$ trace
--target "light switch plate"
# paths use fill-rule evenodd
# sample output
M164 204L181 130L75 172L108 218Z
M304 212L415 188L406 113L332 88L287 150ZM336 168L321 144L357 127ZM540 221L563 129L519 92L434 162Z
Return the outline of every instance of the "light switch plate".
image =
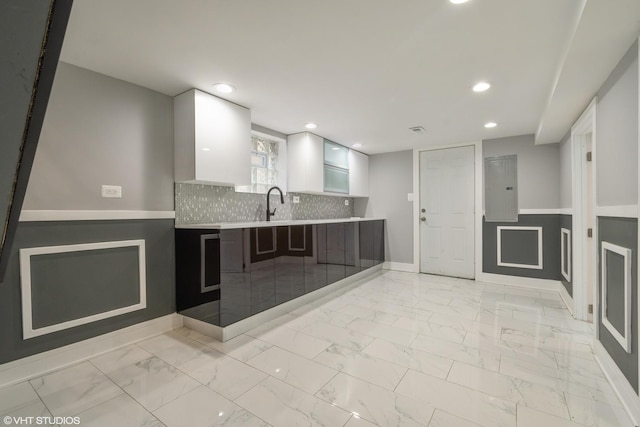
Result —
M412 193L408 193L407 196L407 200L410 202L414 201L414 194Z
M299 196L293 196L293 198L292 202L295 204L296 204L300 203L300 199Z
M349 206L349 199L345 199L345 206Z
M122 188L121 186L109 185L102 185L101 193L103 198L122 198Z

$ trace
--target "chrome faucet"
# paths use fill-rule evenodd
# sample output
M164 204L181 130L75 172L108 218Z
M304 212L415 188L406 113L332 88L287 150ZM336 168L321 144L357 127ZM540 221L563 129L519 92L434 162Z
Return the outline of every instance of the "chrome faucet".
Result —
M267 204L266 217L266 221L270 221L271 216L275 215L276 208L274 208L273 213L270 209L270 194L273 190L277 190L280 194L281 205L282 204L284 204L284 200L282 191L279 187L275 186L273 186L268 190L267 195Z

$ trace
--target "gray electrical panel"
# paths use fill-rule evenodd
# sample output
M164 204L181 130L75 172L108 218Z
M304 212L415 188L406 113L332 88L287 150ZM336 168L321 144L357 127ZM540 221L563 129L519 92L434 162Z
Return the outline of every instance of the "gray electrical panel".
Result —
M484 158L485 188L485 220L488 222L517 222L518 218L518 198L517 175L517 155L506 155L508 156L490 157Z

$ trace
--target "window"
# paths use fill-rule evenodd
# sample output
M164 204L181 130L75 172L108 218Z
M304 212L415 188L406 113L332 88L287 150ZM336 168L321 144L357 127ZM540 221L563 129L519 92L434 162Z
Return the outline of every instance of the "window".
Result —
M251 185L243 186L236 186L236 191L248 193L266 194L269 188L273 186L278 186L284 191L286 191L285 185L286 179L286 170L284 166L286 162L286 148L285 141L272 136L256 132L252 132L251 145Z

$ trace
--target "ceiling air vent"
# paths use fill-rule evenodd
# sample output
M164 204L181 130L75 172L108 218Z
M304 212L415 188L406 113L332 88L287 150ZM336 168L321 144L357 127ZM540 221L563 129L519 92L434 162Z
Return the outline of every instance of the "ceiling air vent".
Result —
M416 126L414 127L410 127L409 130L416 134L425 134L426 132L426 130L421 126Z

